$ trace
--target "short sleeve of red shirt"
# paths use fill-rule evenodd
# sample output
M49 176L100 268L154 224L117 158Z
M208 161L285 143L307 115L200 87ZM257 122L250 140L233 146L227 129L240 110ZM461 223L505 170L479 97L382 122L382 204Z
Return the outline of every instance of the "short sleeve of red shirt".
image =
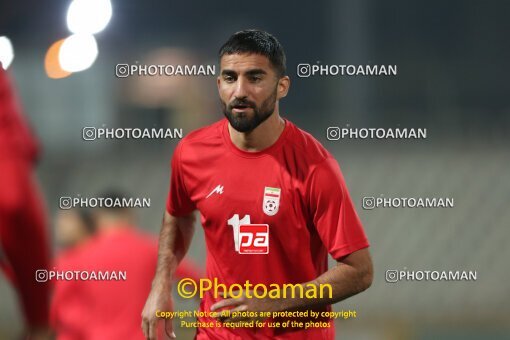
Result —
M336 160L329 156L314 168L308 180L307 187L308 198L311 214L314 224L323 243L333 258L337 260L358 250L368 247L369 243L365 234L360 220L355 210L340 169Z
M197 208L191 200L186 188L183 177L181 158L182 146L182 142L180 142L175 149L171 162L171 166L170 189L167 200L166 209L168 213L174 216L184 216L189 214Z

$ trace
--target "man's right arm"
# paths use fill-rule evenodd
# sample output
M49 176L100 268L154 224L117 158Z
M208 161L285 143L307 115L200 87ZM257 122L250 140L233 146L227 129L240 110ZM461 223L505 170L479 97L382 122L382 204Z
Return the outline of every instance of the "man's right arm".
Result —
M165 211L159 238L158 260L155 278L153 284L159 280L163 282L171 282L175 271L178 265L187 253L193 236L195 217L193 213L182 217L175 217Z
M195 217L193 213L186 216L178 217L173 216L167 212L165 212L160 233L159 240L158 261L155 276L152 283L152 288L142 313L142 329L146 339L156 339L158 319L156 316L156 311L172 311L172 279L179 262L183 259L189 248L193 236ZM166 332L169 336L173 334L172 323L170 319L166 324Z

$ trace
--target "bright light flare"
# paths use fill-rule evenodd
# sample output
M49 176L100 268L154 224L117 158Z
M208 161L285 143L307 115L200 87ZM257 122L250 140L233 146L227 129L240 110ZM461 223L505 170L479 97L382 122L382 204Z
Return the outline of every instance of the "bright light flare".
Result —
M69 72L79 72L88 69L93 64L97 57L98 53L98 49L96 41L92 35L80 34L75 34L65 39L65 40L60 47L59 58L60 65L63 70Z
M67 22L68 28L72 33L79 34L95 34L101 31L106 27L110 20L112 15L112 8L110 0L73 0L68 8L67 17Z
M1 38L0 36L0 64L1 62L3 68L6 69L9 67L14 57L14 52L13 47L11 42L6 36L2 36Z
M46 54L45 59L45 70L48 76L53 79L57 79L64 78L72 74L64 70L63 70L60 64L59 57L60 49L65 39L61 39L51 45Z

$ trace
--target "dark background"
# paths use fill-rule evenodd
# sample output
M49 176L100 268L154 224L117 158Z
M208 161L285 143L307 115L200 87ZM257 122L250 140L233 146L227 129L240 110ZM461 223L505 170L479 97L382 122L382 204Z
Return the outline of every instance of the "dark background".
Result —
M510 112L508 85L510 52L509 1L424 1L318 1L312 2L276 1L239 2L221 1L113 1L113 18L104 31L96 35L100 56L90 69L56 81L45 76L44 55L52 43L69 35L64 18L70 1L5 1L0 4L0 34L10 37L16 54L10 69L27 115L45 150L37 171L47 203L50 229L60 195L92 195L108 186L120 187L134 196L152 197L152 207L139 212L140 227L157 233L168 189L169 163L176 141L136 140L84 142L80 136L84 126L133 127L182 127L185 133L221 118L214 76L172 81L171 92L157 86L158 100L153 100L140 89L150 91L157 78L146 77L115 78L115 64L149 60L152 53L168 48L184 54L183 63L217 63L217 50L231 34L244 28L261 28L274 34L285 47L292 84L289 95L280 103L281 114L312 134L332 152L340 164L352 196L369 237L376 270L373 286L365 293L335 305L335 310L356 309L359 317L336 323L339 339L502 339L507 337L510 296L508 266L510 233L508 229L510 189L508 139ZM353 127L412 127L429 129L427 140L326 140L326 128L348 124ZM397 77L296 77L297 63L326 64L397 64ZM402 197L455 197L454 209L382 209L367 211L361 209L362 196ZM478 270L477 282L415 282L385 283L384 271L405 268L412 270ZM0 328L7 337L23 327L13 289L0 277ZM204 264L203 234L197 233L189 256Z

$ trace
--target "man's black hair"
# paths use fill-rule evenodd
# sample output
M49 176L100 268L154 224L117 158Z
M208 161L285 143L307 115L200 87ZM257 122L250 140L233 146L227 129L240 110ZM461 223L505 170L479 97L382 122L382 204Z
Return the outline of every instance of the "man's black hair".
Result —
M255 29L249 29L234 33L220 49L219 54L220 61L224 55L247 53L259 54L268 58L275 70L278 77L281 78L286 74L286 57L283 47L275 37L267 32Z
M86 229L89 234L94 234L96 230L96 226L95 221L91 212L90 209L82 208L78 208L77 207L76 212L78 216L83 223Z
M99 194L98 197L101 197L105 199L109 199L113 201L120 200L118 201L127 200L129 195L126 193L120 190L114 188L110 188L110 189L104 191ZM122 207L118 207L112 206L114 207L110 207L106 208L106 210L119 213L124 212L130 210L130 208Z

